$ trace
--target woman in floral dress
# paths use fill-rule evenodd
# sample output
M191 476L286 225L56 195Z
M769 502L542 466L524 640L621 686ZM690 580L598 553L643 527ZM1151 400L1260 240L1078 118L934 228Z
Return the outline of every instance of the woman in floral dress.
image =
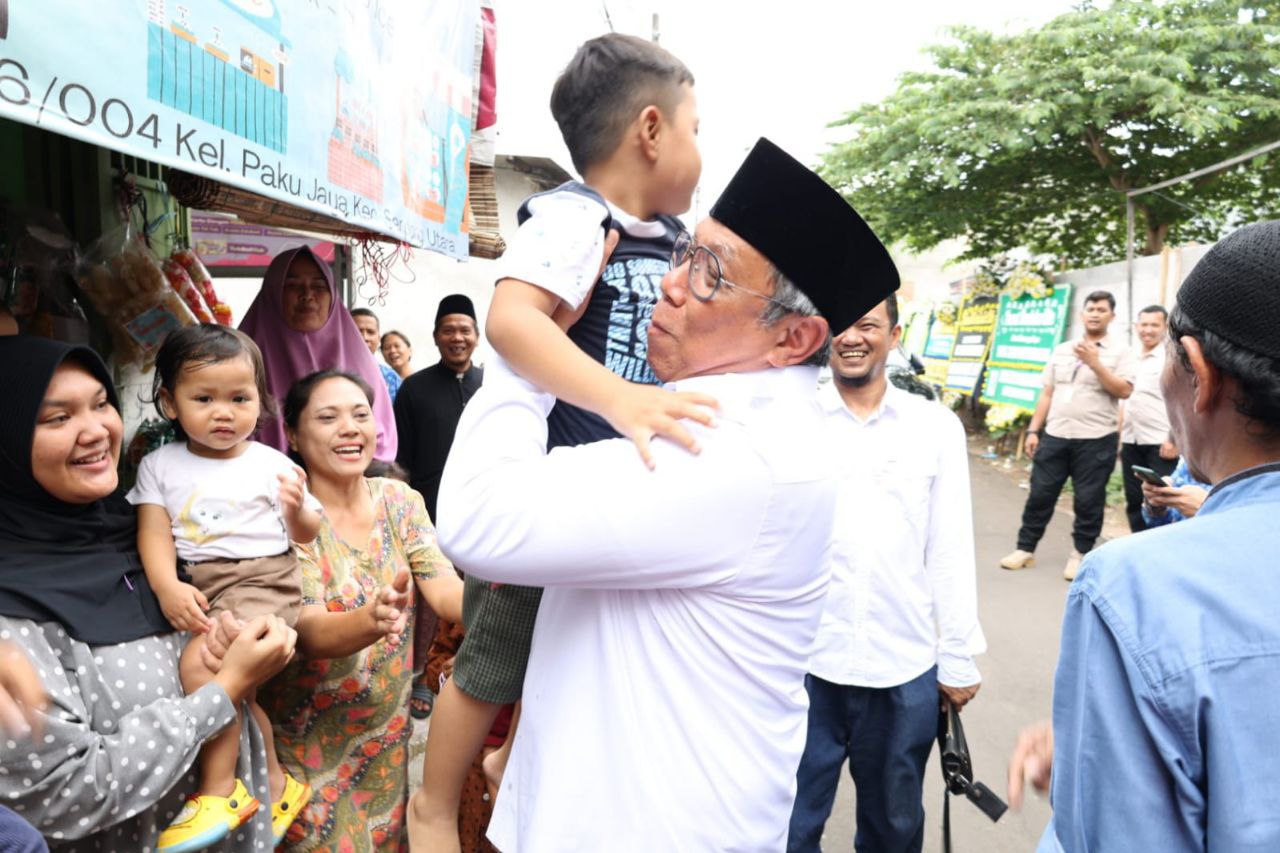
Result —
M288 438L307 471L311 491L324 506L324 522L314 544L298 547L303 576L303 610L298 623L298 659L261 692L262 703L273 723L280 762L313 788L313 797L286 837L284 848L293 851L395 851L408 849L403 827L408 788L409 700L412 683L412 612L411 579L434 609L452 619L460 619L462 583L438 548L422 497L401 481L363 476L376 442L371 390L361 378L326 370L295 383L283 406Z

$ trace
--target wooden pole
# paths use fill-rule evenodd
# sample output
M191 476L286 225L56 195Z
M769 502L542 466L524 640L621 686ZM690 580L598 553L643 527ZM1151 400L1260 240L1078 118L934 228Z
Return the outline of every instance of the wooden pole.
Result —
M1170 256L1173 252L1167 245L1162 247L1159 274L1159 304L1164 305L1166 300Z
M1134 289L1134 243L1135 221L1135 207L1132 195L1126 197L1126 257L1128 329L1128 343L1132 346L1134 338L1133 324L1136 318L1133 305Z

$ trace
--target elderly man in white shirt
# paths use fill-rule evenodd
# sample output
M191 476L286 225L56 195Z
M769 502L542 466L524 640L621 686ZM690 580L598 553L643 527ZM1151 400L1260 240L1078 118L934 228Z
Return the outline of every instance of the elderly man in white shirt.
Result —
M829 340L828 323L847 323L897 287L898 277L886 250L836 191L768 141L760 140L691 240L679 241L649 333L649 360L658 376L676 390L702 391L719 401L716 427L689 426L702 448L697 457L661 439L653 444L654 470L646 470L629 441L618 439L545 452L546 416L555 400L498 364L464 413L442 482L439 542L456 564L489 581L545 586L526 675L521 722L488 835L504 853L554 851L783 850L808 705L802 680L828 581L821 560L833 519L835 486L819 441L822 425L811 391Z
M974 546L967 456L963 426L948 408L892 386L885 377L885 362L901 336L896 298L891 296L835 338L831 360L833 381L818 391L827 429L825 453L839 479L836 521L827 560L832 579L807 677L810 701L808 738L797 775L798 786L787 851L817 851L846 759L857 791L856 851L920 851L923 839L922 780L937 728L941 696L961 708L977 693L981 678L973 658L986 648L977 617Z

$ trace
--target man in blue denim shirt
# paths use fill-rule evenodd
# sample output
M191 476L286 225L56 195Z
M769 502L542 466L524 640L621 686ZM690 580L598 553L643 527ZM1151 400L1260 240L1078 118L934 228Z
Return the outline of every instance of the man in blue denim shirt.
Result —
M1174 435L1195 479L1216 484L1195 518L1121 539L1089 554L1069 594L1054 694L1052 729L1026 732L1010 767L1010 793L1020 798L1024 773L1039 787L1048 782L1050 761L1054 817L1040 842L1040 851L1280 851L1280 617L1280 383L1280 222L1242 228L1211 249L1183 285L1169 323L1171 340L1162 385Z

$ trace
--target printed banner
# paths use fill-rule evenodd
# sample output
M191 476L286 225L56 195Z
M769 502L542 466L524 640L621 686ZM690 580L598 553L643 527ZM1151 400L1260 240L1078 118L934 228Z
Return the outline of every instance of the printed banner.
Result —
M928 324L928 333L921 355L921 360L925 368L924 377L933 384L939 386L946 382L950 351L954 345L955 327L945 323L935 316Z
M1029 411L1034 411L1043 386L1042 371L1034 369L1007 368L988 364L981 397L981 402L1010 404Z
M975 393L991 341L996 322L998 302L995 298L989 296L976 299L966 299L960 307L956 327L955 337L944 387L967 395Z
M7 33L0 33L0 116L189 172L343 220L456 258L469 251L464 218L478 4L473 0L180 0L0 0L8 19Z
M926 358L944 360L949 359L955 342L955 324L947 324L935 315L929 326L928 338L924 346L922 356Z
M193 212L191 216L191 240L196 252L208 268L244 267L260 268L268 266L272 258L284 250L302 245L308 245L318 257L332 264L335 258L335 246L332 242L319 240L309 236L285 230L242 222L230 216L204 212Z
M925 367L925 377L934 384L941 386L946 380L950 355L955 339L955 326L944 322L935 315L928 326L928 334L921 357Z
M1048 361L1054 348L1060 341L1067 324L1071 303L1072 286L1068 284L1056 284L1052 295L1041 299L1022 298L1015 301L1003 294L1000 299L994 339L989 359L992 365L1033 369L1042 368Z

